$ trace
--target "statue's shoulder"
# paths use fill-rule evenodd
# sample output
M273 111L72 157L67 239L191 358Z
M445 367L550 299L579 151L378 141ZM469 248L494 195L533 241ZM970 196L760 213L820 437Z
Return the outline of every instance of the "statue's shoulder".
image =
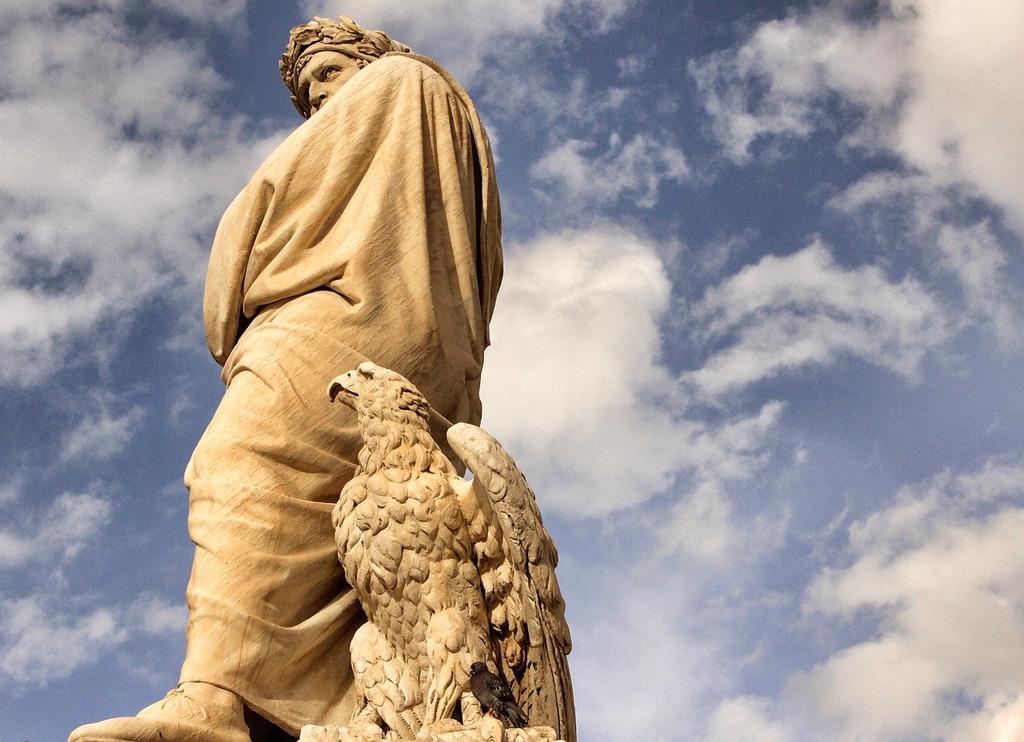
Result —
M454 82L449 73L433 60L424 56L409 52L389 52L376 61L370 67L376 67L380 73L404 77L414 77L421 80L449 86Z
M424 70L429 70L433 72L432 68L425 62L426 58L416 54L400 52L391 52L384 55L374 62L374 67L378 65L392 67L396 69L420 72Z

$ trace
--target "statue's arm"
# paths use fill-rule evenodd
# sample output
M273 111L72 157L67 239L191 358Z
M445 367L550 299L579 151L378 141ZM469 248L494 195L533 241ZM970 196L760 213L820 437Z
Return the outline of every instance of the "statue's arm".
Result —
M246 271L253 247L256 242L268 207L273 198L274 189L271 183L257 177L236 197L223 216L215 236L208 268L203 307L205 331L210 352L220 365L224 364L244 326L245 319L242 308Z

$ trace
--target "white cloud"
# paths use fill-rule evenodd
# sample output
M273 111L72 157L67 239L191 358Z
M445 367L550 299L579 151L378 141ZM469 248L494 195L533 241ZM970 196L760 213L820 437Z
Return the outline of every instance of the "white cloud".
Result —
M9 480L0 482L0 506L6 505L17 500L21 497L22 488L24 483L24 477L23 473L15 473Z
M164 8L196 23L216 23L220 25L242 23L247 0L221 0L216 3L211 3L206 0L154 0L154 5ZM118 0L118 5L127 5L127 0Z
M760 26L738 49L717 53L691 65L718 136L728 155L738 162L748 159L755 144L779 136L807 136L825 120L826 101L836 95L858 121L847 140L853 145L894 153L908 166L943 183L966 183L1004 210L1018 230L1024 230L1024 191L1018 185L1024 166L1024 91L1016 76L1024 55L1024 5L1011 2L971 2L967 0L886 0L874 21L855 20L846 10L854 5L837 1Z
M624 78L635 78L639 76L648 69L649 61L644 56L637 53L633 53L615 60L618 68L620 76Z
M0 599L0 687L19 690L43 686L74 673L81 666L96 662L136 637L151 644L154 638L181 637L188 619L184 603L170 603L161 597L147 593L126 597L121 593L107 605L96 605L94 597L69 593L66 570L86 546L98 541L111 517L112 507L109 501L91 494L64 493L35 515L28 515L24 506L25 492L13 493L4 501L4 525L0 530L0 570L9 571L6 589Z
M53 598L38 594L28 598L0 601L0 679L19 687L42 687L53 681L69 676L79 668L97 661L108 653L137 636L152 637L183 633L187 620L187 610L184 605L172 604L152 595L144 595L127 604L95 608L81 615L74 615Z
M175 14L183 19L198 23L211 23L224 24L239 21L245 7L246 0L221 0L216 3L209 3L204 0L149 0L149 5ZM0 17L40 17L51 14L67 7L66 0L6 0L0 13ZM136 4L131 0L92 0L90 4L91 9L112 12L122 12Z
M139 598L126 608L124 624L130 626L143 635L154 636L174 634L184 634L188 619L188 609L185 603L168 603L162 598L152 595L147 595Z
M20 685L45 685L48 681L66 676L82 665L94 661L110 648L124 642L128 634L118 623L113 613L107 609L98 609L84 616L75 617L47 614L42 600L37 597L5 602L0 608L0 674Z
M1020 307L1021 296L1019 291L1012 287L1004 270L1008 260L998 240L991 231L986 221L967 227L944 225L939 228L936 243L941 264L957 277L964 295L968 315L974 318L991 321L997 336L1009 347L1017 347L1021 338L1022 317Z
M806 136L821 122L820 100L835 89L845 94L857 105L889 104L906 86L906 72L902 64L891 64L893 55L899 53L907 42L907 32L901 24L883 23L866 30L846 18L840 3L831 3L810 13L764 23L738 48L715 53L690 64L690 72L698 84L716 134L730 158L742 163L752 157L751 148L757 140L781 135Z
M769 699L752 696L740 696L722 701L711 716L705 742L788 742L791 738L789 730L781 723L771 718L771 703Z
M720 560L735 541L727 486L747 478L761 466L767 442L783 406L771 401L752 415L725 416L713 426L690 414L685 402L676 395L677 381L661 362L659 323L667 310L670 287L655 244L610 224L590 229L546 235L509 251L507 276L492 325L493 345L487 355L482 394L485 412L484 425L515 455L544 504L576 517L600 515L639 505L671 489L679 502L661 534L667 547L707 560Z
M958 209L950 193L928 176L886 172L869 174L829 201L829 206L839 212L859 220L861 224L874 225L884 243L891 228L902 249L920 249L924 252L922 264L934 282L941 283L948 276L953 276L958 287L959 300L953 299L957 292L949 293L950 301L957 301L963 308L957 319L961 326L991 324L997 336L1010 348L1019 344L1022 323L1020 291L1013 286L1006 269L1008 257L987 219L965 223L945 221Z
M789 256L767 256L707 291L691 312L696 332L709 340L726 340L724 347L713 354L701 368L683 375L685 381L710 400L788 370L834 363L842 354L858 357L913 379L926 352L947 338L941 307L920 284L908 278L894 284L874 265L849 270L837 265L826 246L817 241Z
M474 0L396 0L386 3L370 0L305 0L301 4L309 15L336 17L341 14L348 15L364 27L381 29L419 52L435 57L464 82L469 81L481 67L486 56L510 47L524 36L558 38L551 19L560 11L593 13L595 25L599 28L608 23L624 10L629 0L521 0L511 3L481 3Z
M824 569L806 591L806 611L849 620L870 618L876 627L873 637L843 648L789 683L787 694L802 701L818 721L834 725L836 740L944 739L953 742L977 742L1008 738L1023 725L1020 699L1024 694L1024 565L1024 467L991 464L979 472L960 476L944 474L924 486L905 488L893 505L853 524L849 530L849 566Z
M609 138L607 152L590 158L585 153L594 147L593 143L572 139L544 155L531 169L532 177L557 185L560 198L586 205L607 205L621 198L629 198L641 207L650 208L657 202L659 188L664 181L683 182L690 173L684 154L678 148L647 135L637 134L625 144L617 133Z
M90 494L65 493L56 498L47 510L32 520L9 520L6 526L0 530L0 568L17 568L27 563L49 560L56 556L60 561L74 557L87 542L94 538L109 519L111 507L108 501Z
M482 394L485 407L485 425L528 462L527 476L545 482L546 497L558 507L573 508L585 502L589 512L603 512L636 504L670 485L676 456L668 442L677 439L675 424L666 408L656 399L672 386L664 368L656 363L661 348L657 320L667 308L670 285L653 247L626 231L611 227L545 236L529 245L509 251L507 276L492 326L493 347L488 351Z
M738 542L740 534L731 521L732 505L718 482L712 481L701 482L690 495L673 506L669 519L658 528L662 543L661 554L678 553L712 563L720 562L726 554L730 554Z
M1007 209L1018 228L1024 228L1024 196L1021 192L1019 174L1024 168L1024 142L1019 134L1024 126L1024 95L1016 71L1024 57L1024 6L1013 2L941 2L937 0L910 2L902 0L894 6L915 23L915 41L909 50L894 50L893 62L903 53L917 84L888 141L912 165L928 172L947 172L951 178L970 181L983 193Z
M733 509L728 490L731 485L748 481L763 465L772 447L772 434L785 406L776 400L765 404L757 415L727 421L717 426L708 426L685 443L694 473L692 491L673 504L665 520L656 530L660 540L659 555L664 556L675 554L713 564L737 563L741 559L762 549L785 524L777 521L767 528L752 523L741 529L733 521Z
M904 166L901 171L868 174L831 202L833 206L860 219L860 229L879 229L872 217L884 216L883 224L898 226L896 241L902 250L927 250L922 260L933 286L942 287L952 275L957 281L950 299L959 303L954 312L961 327L989 323L1007 348L1020 343L1021 299L1006 275L1007 255L987 220L964 220L963 198L982 197L1002 211L1011 227L1024 234L1024 189L1019 188L1019 173L1024 171L1024 90L1014 73L1024 59L1024 7L1018 3L933 0L888 0L868 19L853 17L854 4L837 0L760 25L738 48L716 53L690 65L716 133L728 156L739 164L750 159L762 144L774 153L781 137L804 137L821 128L838 128L847 146L894 155Z
M693 606L689 585L680 582L678 572L657 567L631 573L627 565L619 564L601 573L599 595L593 596L582 612L601 613L600 618L573 617L574 649L570 657L577 708L580 740L617 740L640 739L662 742L695 739L703 698L718 691L724 675L719 671L720 646L690 631L688 612Z
M129 318L133 309L155 298L199 300L207 242L222 208L255 166L264 143L244 140L237 123L216 116L210 102L224 88L204 54L190 44L160 38L156 31L137 38L121 13L121 3L70 15L46 4L0 27L0 84L6 92L0 103L0 202L5 206L0 222L0 383L36 385L63 365L73 341L88 336L87 352L104 354L118 333L95 334L101 322ZM235 1L212 14L188 3L170 4L193 21L228 20L242 7Z
M115 414L109 409L102 409L80 421L77 426L65 436L61 453L61 461L65 462L84 457L96 459L107 459L121 452L135 436L145 415L144 410L136 405L120 415Z

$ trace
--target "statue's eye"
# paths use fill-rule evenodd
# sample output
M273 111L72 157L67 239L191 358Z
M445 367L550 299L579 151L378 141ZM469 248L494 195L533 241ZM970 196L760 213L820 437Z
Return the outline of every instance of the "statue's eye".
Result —
M324 69L322 73L322 79L325 81L329 79L341 71L339 67L330 66Z

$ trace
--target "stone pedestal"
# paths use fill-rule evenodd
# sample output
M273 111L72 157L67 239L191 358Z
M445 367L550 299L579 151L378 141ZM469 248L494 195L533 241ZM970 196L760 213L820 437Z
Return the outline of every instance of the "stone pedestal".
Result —
M438 723L433 731L424 730L413 740L389 739L389 742L564 742L556 739L556 734L551 727L534 727L523 729L505 729L500 721L492 717L484 717L477 727L466 728L454 721L450 724ZM299 742L379 742L383 738L378 734L354 734L344 727L310 725L302 728Z

